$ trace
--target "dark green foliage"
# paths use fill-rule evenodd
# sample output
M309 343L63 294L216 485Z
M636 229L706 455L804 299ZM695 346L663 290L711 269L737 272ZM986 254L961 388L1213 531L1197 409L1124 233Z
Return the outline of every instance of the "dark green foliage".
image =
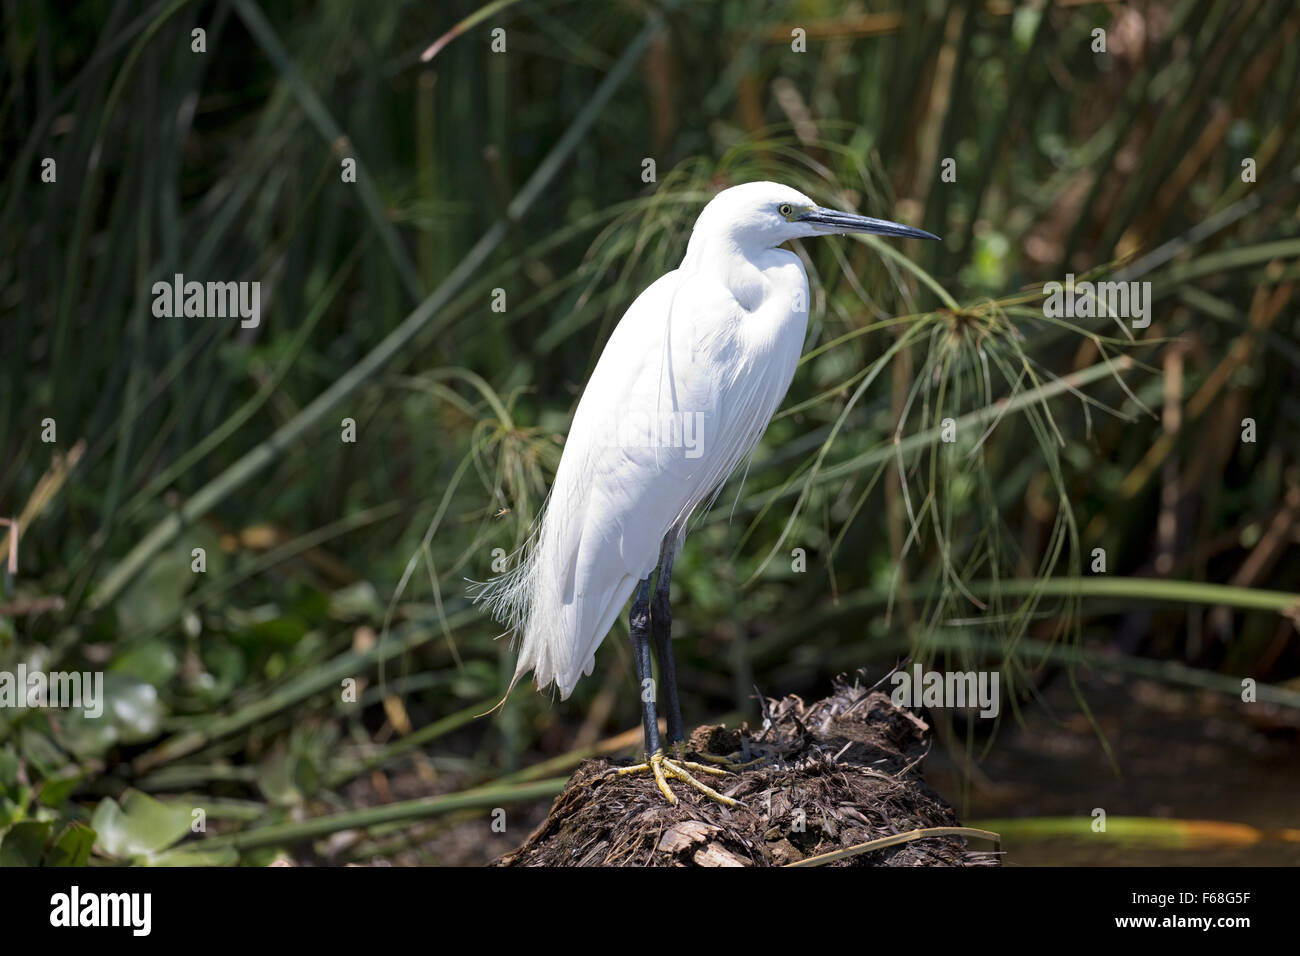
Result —
M1130 7L896 3L849 15L840 3L617 3L541 0L497 4L422 65L419 52L475 11L471 3L83 2L67 13L23 0L5 6L0 138L0 517L23 517L19 572L0 586L0 669L104 670L109 717L0 709L0 862L85 863L94 828L96 853L115 861L175 862L192 817L287 826L294 808L339 809L343 787L373 768L419 769L441 792L478 786L568 748L585 713L599 713L584 743L636 725L636 700L621 623L568 705L519 691L498 715L474 721L504 690L513 666L506 643L463 594L521 542L547 491L573 404L609 332L637 293L680 259L694 216L717 187L758 178L781 179L824 202L925 226L945 239L930 245L828 239L800 247L814 281L808 355L742 486L734 481L695 526L677 570L678 655L689 719L754 711L753 691L815 693L837 672L866 665L879 675L901 655L1002 665L1019 681L1037 680L1042 657L1078 646L1187 663L1217 687L1244 676L1279 685L1300 675L1293 595L1300 576L1300 351L1297 326L1300 13L1290 5L1177 0ZM1070 273L1153 282L1152 323L1133 340L1111 319L1048 320L1041 307L1042 284ZM260 281L262 320L154 317L152 284L178 273L199 281ZM1059 581L1086 577L1100 547L1110 576L1187 582L1176 600L1147 600L1140 587L1080 595ZM479 792L390 820L497 805ZM939 440L946 417L959 422L958 443ZM1091 52L1093 29L1107 29L1108 53ZM494 28L507 29L507 53L490 51ZM807 53L791 51L792 29L807 30ZM434 727L412 748L399 735Z

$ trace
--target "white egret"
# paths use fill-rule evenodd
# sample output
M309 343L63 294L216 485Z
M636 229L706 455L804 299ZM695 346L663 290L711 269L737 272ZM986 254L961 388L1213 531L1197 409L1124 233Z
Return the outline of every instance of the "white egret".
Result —
M566 699L581 675L592 673L595 652L631 595L631 637L642 702L646 762L628 770L653 772L658 787L671 804L677 801L665 778L673 777L725 803L735 804L697 780L689 770L721 775L719 768L664 756L657 721L657 686L662 689L669 745L682 745L684 735L670 642L669 587L673 562L693 511L713 498L758 442L786 393L800 357L807 326L808 279L799 257L779 246L792 239L853 232L937 240L931 233L890 222L820 207L799 191L769 181L726 188L711 200L698 217L681 266L658 279L635 300L613 332L581 397L542 516L513 570L477 587L474 594L518 639L518 663L512 684L533 670L539 691L554 682ZM659 661L659 686L651 680L650 641ZM660 570L652 596L650 578L657 565Z

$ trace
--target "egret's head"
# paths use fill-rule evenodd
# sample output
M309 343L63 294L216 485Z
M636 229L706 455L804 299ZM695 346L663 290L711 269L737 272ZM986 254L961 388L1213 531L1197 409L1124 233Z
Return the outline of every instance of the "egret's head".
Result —
M721 192L710 201L696 221L693 235L729 239L743 249L772 248L792 239L855 232L900 237L939 239L930 233L895 223L818 206L807 196L792 188L774 182L754 182L731 187Z

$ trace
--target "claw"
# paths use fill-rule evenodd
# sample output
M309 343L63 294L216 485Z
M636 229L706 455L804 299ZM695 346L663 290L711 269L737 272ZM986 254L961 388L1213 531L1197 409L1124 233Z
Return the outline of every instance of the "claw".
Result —
M704 752L690 751L693 755L706 762L725 768L725 772L733 772L755 766L765 762L767 758L762 756L746 762L735 762L724 756ZM700 764L682 761L693 767L712 773L720 773L715 767L704 767ZM683 742L678 742L675 746L677 756L680 761L686 752Z
M702 760L724 767L729 771L734 771L753 767L765 762L767 758L763 757L759 757L746 762L735 762L726 757L714 754L700 753L695 754Z
M673 778L694 788L709 798L729 807L735 808L745 806L741 802L723 795L694 777L689 770L717 776L728 776L726 770L690 761L667 758L661 750L651 755L646 762L617 770L617 774L621 776L647 772L653 773L658 788L670 805L676 806L679 800L668 785L667 778Z

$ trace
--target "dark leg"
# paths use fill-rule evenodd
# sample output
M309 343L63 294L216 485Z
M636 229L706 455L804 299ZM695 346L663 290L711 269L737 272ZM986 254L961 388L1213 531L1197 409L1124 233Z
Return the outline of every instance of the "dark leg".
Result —
M629 622L642 708L646 761L642 764L616 769L619 776L648 772L653 774L657 788L669 803L675 806L679 802L667 783L670 778L687 784L711 799L731 807L740 807L739 802L718 792L696 779L690 771L725 777L725 771L699 763L666 757L663 752L657 722L655 685L651 678L651 610L650 583L648 578L638 584L633 599ZM682 739L682 727L669 640L668 591L672 559L672 546L666 546L666 555L661 551L662 566L656 595L654 637L660 660L661 679L666 688L669 711L669 736L673 743Z
M639 583L635 592L630 613L629 624L639 691L642 707L644 738L647 758L661 750L654 691L655 687L651 674L650 631L650 583L648 577Z
M665 538L661 550L659 570L651 608L652 632L661 680L663 684L667 724L667 742L669 746L684 741L684 728L681 713L671 642L670 582L678 537L674 528Z

